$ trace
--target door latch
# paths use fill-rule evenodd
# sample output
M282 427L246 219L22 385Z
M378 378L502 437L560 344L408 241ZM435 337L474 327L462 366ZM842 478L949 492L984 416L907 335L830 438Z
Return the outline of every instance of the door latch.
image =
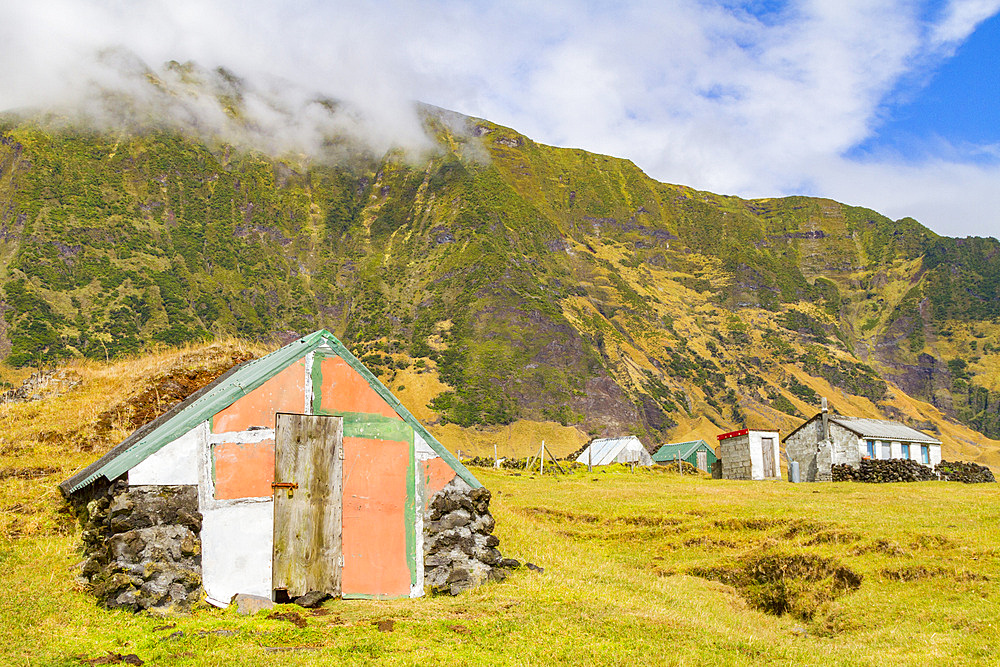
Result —
M293 482L276 482L271 484L272 489L283 488L287 490L287 495L289 498L293 497L294 489L298 488L298 484Z

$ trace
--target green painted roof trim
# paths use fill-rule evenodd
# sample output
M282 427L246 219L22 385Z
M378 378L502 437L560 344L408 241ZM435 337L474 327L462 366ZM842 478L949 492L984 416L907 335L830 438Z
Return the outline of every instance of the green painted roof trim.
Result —
M324 345L328 346L366 379L369 384L427 443L440 456L473 488L482 487L481 483L439 442L419 422L359 360L332 334L325 330L319 330L256 360L245 363L207 387L205 392L175 414L169 417L150 431L130 442L142 429L90 466L60 485L68 495L87 486L102 476L110 481L116 479L160 449L263 384L280 371Z
M680 453L680 458L684 461L703 446L708 451L714 452L704 440L699 440L680 443L665 444L661 447L653 454L652 459L656 462L667 462L676 460L678 453Z

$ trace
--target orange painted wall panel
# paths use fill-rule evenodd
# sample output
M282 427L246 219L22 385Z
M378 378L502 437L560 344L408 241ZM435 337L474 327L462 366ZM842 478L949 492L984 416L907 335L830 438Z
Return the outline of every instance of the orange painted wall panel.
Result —
M387 417L399 419L398 414L367 382L364 378L339 357L324 357L321 362L322 385L320 391L320 409L335 413L362 413L377 414Z
M229 499L263 497L271 496L275 462L274 453L274 440L270 439L255 443L221 443L213 446L213 457L215 476L215 499Z
M344 437L344 445L342 538L344 562L342 573L342 591L344 595L359 594L393 597L407 596L410 591L410 572L407 557L407 523L405 510L410 444L405 442Z
M425 509L431 498L457 476L454 469L440 457L436 457L422 461L425 493L424 498Z
M290 365L259 387L215 415L213 422L213 433L219 433L245 431L251 426L274 428L276 412L303 413L305 402L305 364L301 360Z

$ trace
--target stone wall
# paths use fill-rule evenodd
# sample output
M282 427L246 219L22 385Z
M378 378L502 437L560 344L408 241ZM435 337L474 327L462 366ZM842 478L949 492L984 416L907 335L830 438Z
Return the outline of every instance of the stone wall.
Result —
M860 455L858 449L858 440L857 435L830 421L830 442L822 442L822 419L815 418L814 423L808 423L794 433L788 436L784 441L786 456L789 462L799 461L801 482L832 481L832 465L837 464L848 464L856 466L860 463Z
M969 462L957 462L942 461L935 467L935 471L940 475L943 480L967 483L995 483L996 479L991 469L985 466Z
M752 462L748 434L724 439L719 443L718 454L719 458L722 462L722 477L731 480L752 480Z
M817 456L822 447L820 443L822 428L820 419L813 423L807 423L798 430L790 435L784 440L785 452L789 464L794 461L799 462L800 482L825 481L821 479L819 469L820 463ZM829 458L829 447L824 458Z
M837 464L833 466L833 481L849 481L873 483L886 483L924 481L937 480L938 476L931 468L911 460L905 459L864 459L856 467L848 464Z
M506 578L508 568L520 564L504 557L498 549L499 541L492 533L495 522L489 511L490 491L484 488L473 489L457 476L430 499L424 519L424 560L425 586L431 593L447 593L454 595L490 580L502 580Z
M85 561L81 572L90 590L107 608L124 608L134 611L146 609L159 612L186 611L203 597L201 571L201 517L196 486L129 486L123 481L118 481L103 492L94 494L88 499L76 499L76 510L82 525Z
M951 462L943 461L934 468L906 459L877 460L863 460L858 466L842 465L834 465L834 481L849 481L875 483L909 482L938 480L968 483L995 483L995 477L988 467L968 462Z

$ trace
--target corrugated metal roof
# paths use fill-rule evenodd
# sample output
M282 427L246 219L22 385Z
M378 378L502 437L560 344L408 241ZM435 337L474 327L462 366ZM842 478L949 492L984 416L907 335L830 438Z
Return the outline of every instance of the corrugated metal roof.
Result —
M623 449L644 450L645 448L636 436L624 436L613 438L595 439L590 444L577 458L577 462L586 464L590 462L594 465L607 465L613 462L618 455ZM588 450L592 450L592 459L590 454Z
M158 418L144 425L98 460L59 485L67 495L87 486L102 476L109 480L114 480L157 451L240 398L263 384L278 372L312 351L324 346L329 347L365 379L368 383L427 443L435 452L453 468L460 477L475 488L483 486L396 398L332 333L320 329L263 357L238 366L192 395Z
M667 462L676 460L678 452L682 460L686 459L701 446L710 449L704 440L698 440L679 443L674 443L666 444L661 447L653 454L652 459L656 462Z
M899 422L894 421L838 416L831 416L830 421L838 424L862 437L889 441L912 442L920 442L932 444L941 444L941 441Z

